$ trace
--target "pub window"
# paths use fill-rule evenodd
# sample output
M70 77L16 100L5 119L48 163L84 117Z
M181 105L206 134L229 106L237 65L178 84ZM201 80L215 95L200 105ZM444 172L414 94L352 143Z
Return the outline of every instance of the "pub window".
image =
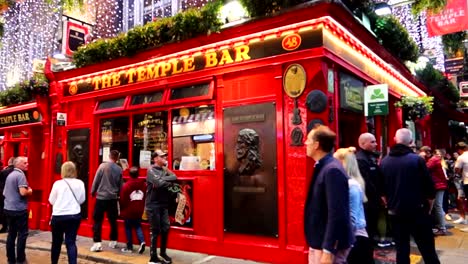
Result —
M132 97L131 104L133 106L150 104L154 103L161 102L163 98L163 91L160 91L148 94L136 95Z
M175 170L215 170L215 147L214 143L215 133L215 127L214 110L213 106L201 106L199 107L184 108L172 110L172 114L173 118L172 122L173 146L173 157L172 165Z
M122 97L124 98L113 99L113 100L100 101L97 106L96 111L109 110L109 109L122 108L124 107L126 97Z
M118 117L116 118L102 119L100 123L101 139L101 144L99 154L99 161L109 161L109 155L111 150L117 150L121 153L119 162L125 170L128 165L128 158L129 150L128 141L128 137L129 117Z
M167 112L152 112L143 114L135 115L133 119L133 144L132 155L133 165L137 165L141 168L148 168L151 163L151 153L158 149L167 152L168 148L167 133L168 133L167 116Z
M205 84L200 84L179 88L175 88L170 90L169 100L172 101L187 99L192 99L193 101L193 98L200 99L211 99L212 92L213 88L211 83L203 83Z

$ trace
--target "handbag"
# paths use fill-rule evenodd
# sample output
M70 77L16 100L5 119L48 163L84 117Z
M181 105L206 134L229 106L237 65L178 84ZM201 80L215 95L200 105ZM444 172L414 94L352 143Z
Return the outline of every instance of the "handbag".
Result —
M67 181L64 179L64 181L68 186L70 190L71 191L73 196L75 200L78 204L79 205L81 204L79 203L77 198L76 197L76 196L73 191L73 190Z

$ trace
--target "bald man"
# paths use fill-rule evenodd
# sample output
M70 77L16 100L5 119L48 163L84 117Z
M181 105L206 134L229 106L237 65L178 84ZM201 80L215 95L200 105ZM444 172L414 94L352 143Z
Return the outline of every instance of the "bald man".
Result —
M365 182L365 191L368 201L364 206L366 219L366 229L370 238L377 243L378 241L378 221L379 211L381 207L381 187L382 176L377 161L377 156L375 153L377 145L375 136L370 133L362 133L358 139L359 149L356 154L356 156L360 172Z
M409 146L413 142L412 132L404 127L396 131L395 140L396 144L391 149L389 155L384 158L381 163L381 167L384 179L385 187L384 193L387 199L387 207L392 223L397 254L397 263L402 264L410 264L410 235L413 236L416 243L425 263L437 264L440 263L435 248L434 236L432 232L432 222L429 213L435 194L434 184L424 161L421 157L414 153Z

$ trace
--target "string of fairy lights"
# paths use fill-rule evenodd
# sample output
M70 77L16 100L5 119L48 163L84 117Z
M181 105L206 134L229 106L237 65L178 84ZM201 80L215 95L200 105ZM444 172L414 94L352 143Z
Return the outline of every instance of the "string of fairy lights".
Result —
M60 5L60 0L24 0L18 1L3 13L4 31L0 46L0 90L4 90L20 81L28 79L32 76L33 59L44 59L48 56L52 56L56 51L60 50L59 42L55 41L61 37L59 30L62 22L62 9ZM84 0L85 14L82 19L90 17L94 21L83 21L94 25L90 39L109 38L114 37L122 31L124 19L133 20L133 14L124 18L124 5L132 11L136 5L142 9L143 17L142 24L164 17L172 16L174 11L185 10L191 8L199 8L213 0L95 0Z
M19 81L30 78L32 74L33 59L44 59L60 49L60 44L55 40L60 39L60 31L62 20L62 9L60 5L61 0L22 0L16 2L3 14L4 32L0 46L0 90L6 89ZM180 11L192 8L200 8L212 0L84 0L84 15L77 18L94 25L89 39L111 38L122 32L139 25L165 17L171 16ZM398 18L418 45L422 54L430 59L437 69L444 71L444 57L441 37L429 37L426 28L426 17L424 13L415 18L412 14L410 4L393 7L393 15Z
M409 34L413 39L419 47L422 55L427 57L434 66L434 68L441 70L443 72L445 71L444 64L444 54L442 41L441 36L429 37L427 30L426 23L427 18L425 13L423 12L416 17L411 13L411 4L402 5L393 7L392 13L400 22L407 30Z
M17 82L31 77L33 60L37 58L43 58L54 50L54 45L59 18L58 5L58 0L50 1L46 3L42 0L25 0L17 2L3 13L4 25L4 33L1 40L0 55L0 90L3 90Z

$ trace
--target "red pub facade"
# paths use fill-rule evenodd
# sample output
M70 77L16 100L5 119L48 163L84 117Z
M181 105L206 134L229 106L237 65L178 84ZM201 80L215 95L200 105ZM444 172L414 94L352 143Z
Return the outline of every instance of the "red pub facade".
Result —
M51 81L50 104L51 128L48 173L41 175L42 191L49 191L54 180L60 178L60 163L70 159L77 164L80 179L84 180L89 192L97 166L107 159L109 150L120 150L122 167L139 166L141 179L145 178L152 150L161 149L168 152L168 167L175 171L187 199L184 210L176 212L169 240L170 248L277 263L305 263L307 250L303 233L303 207L314 162L306 157L304 142L308 129L316 123L328 124L338 133L338 146L356 146L359 134L366 131L374 132L383 151L392 141L394 132L403 125L400 111L392 105L402 95L422 96L426 94L405 67L379 45L376 39L339 3L319 2L302 8L225 29L220 33L171 44L126 58L68 71L47 74ZM389 115L366 118L363 111L363 90L365 86L380 83L389 84ZM84 220L79 231L81 235L92 236L92 211L95 200L89 195L83 210ZM42 213L39 220L41 229L48 229L49 213ZM46 195L42 195L42 211L49 212ZM124 241L123 223L119 223L119 240ZM428 142L428 134L422 133L421 142ZM145 234L149 234L148 226L144 225Z

